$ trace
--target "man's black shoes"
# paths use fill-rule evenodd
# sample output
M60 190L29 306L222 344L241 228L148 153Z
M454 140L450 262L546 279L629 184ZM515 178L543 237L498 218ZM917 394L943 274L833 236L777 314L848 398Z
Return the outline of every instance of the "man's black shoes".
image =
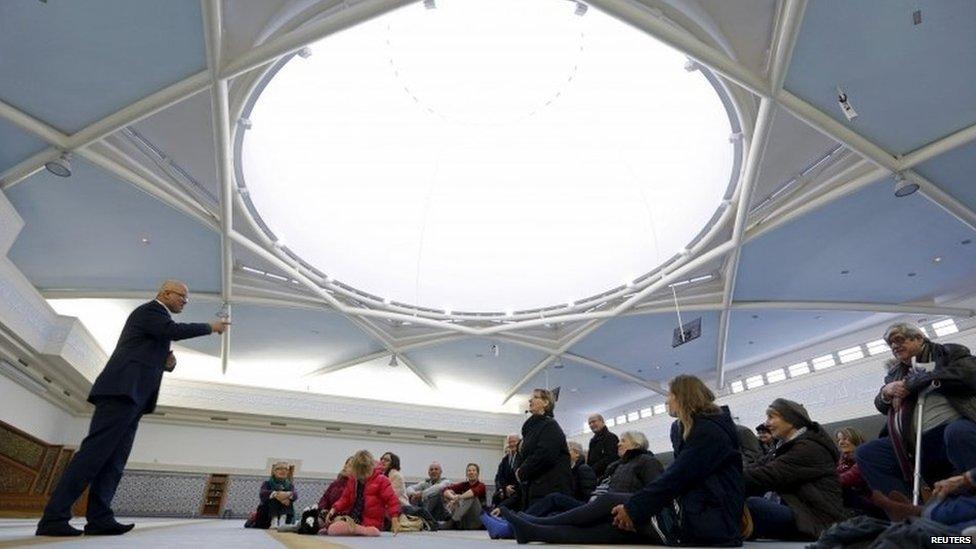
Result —
M114 535L120 535L130 531L134 528L135 524L123 524L116 522L105 525L97 525L87 524L84 529L84 534L91 536Z
M72 527L67 521L61 522L43 523L38 525L35 535L40 536L50 536L63 537L78 536L82 535L83 531Z

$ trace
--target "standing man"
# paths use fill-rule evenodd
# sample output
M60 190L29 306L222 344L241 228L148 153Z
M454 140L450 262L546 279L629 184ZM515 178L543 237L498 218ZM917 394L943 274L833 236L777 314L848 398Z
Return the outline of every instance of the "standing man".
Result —
M95 406L88 434L63 474L45 509L35 535L64 536L79 536L83 532L69 525L72 505L89 485L90 490L84 531L85 535L120 535L132 529L134 524L120 524L115 519L111 504L130 452L140 418L154 410L163 373L174 369L177 361L170 349L170 342L215 333L223 333L230 323L225 320L217 320L206 323L175 323L170 313L180 313L188 301L188 288L183 282L168 280L162 284L155 299L136 308L127 319L114 352L93 385L88 398Z
M512 433L508 435L506 439L505 453L499 464L495 477L495 490L492 500L493 505L497 505L506 499L514 496L518 482L515 476L516 462L519 443L521 442L521 435Z
M589 450L586 463L593 469L598 479L603 477L608 466L619 458L617 451L618 437L606 427L603 416L599 414L592 414L588 420L589 427L594 434L589 443Z

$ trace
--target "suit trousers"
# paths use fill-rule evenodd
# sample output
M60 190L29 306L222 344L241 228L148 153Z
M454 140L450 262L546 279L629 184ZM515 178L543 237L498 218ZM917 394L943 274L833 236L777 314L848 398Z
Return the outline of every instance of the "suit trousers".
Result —
M90 487L86 517L88 523L96 526L112 524L115 520L111 504L131 450L143 408L130 399L105 397L96 403L88 434L68 465L45 507L40 524L64 522L71 518L71 507L84 491L86 486Z

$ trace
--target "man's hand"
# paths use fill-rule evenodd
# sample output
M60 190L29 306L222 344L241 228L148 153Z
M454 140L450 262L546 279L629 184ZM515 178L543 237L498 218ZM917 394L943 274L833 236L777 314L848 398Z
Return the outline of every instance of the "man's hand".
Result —
M222 319L218 320L210 321L209 324L212 330L212 333L222 334L231 324L230 322Z
M410 494L409 499L410 502L416 505L420 503L421 501L421 494L417 493L412 493L414 494Z
M882 395L890 400L899 399L903 399L908 396L909 396L910 392L907 388L905 382L900 380L901 381L894 381L887 384L882 388Z
M175 369L177 362L175 356L171 350L166 359L164 369L167 372L171 372Z
M612 510L613 517L613 526L619 529L633 532L637 531L623 504L615 506Z
M507 497L511 497L514 495L515 491L515 486L513 485L509 485L504 488L504 492Z
M966 474L958 475L936 482L934 486L933 496L939 499L943 499L948 496L961 492L972 486L968 480Z

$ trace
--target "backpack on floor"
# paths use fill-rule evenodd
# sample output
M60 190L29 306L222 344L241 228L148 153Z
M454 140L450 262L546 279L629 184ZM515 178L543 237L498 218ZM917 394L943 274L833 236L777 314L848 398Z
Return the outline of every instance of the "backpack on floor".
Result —
M949 538L962 536L960 530L926 518L919 517L892 524L889 528L882 532L871 546L871 549L947 548L972 548L972 544L950 543Z
M419 517L403 514L401 514L395 519L399 521L400 528L400 532L411 532L422 531L426 529L429 529L423 520Z
M317 507L304 508L300 518L297 533L305 535L316 535L322 527L322 523L319 511Z
M823 532L816 542L807 546L807 549L831 549L839 547L854 549L868 548L878 537L882 533L892 525L889 521L866 516L858 516L833 525Z

